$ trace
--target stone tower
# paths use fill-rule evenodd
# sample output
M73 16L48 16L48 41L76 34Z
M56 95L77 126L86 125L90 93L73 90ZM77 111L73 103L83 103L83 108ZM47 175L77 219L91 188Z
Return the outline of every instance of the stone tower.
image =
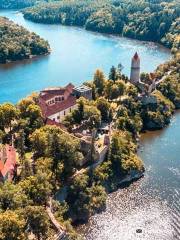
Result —
M130 79L131 83L137 85L135 84L139 83L140 79L140 59L137 53L138 52L136 52L132 59L131 66L131 72Z

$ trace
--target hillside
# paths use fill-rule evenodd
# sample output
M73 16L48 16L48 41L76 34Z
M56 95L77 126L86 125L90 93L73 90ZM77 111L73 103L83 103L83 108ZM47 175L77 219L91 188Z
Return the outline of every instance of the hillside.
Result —
M43 2L47 2L45 3L55 1L57 0L0 0L0 9L20 9L32 6L36 4L42 3Z
M115 34L119 34L124 36L141 40L160 42L167 47L171 48L174 53L180 46L179 34L180 34L179 24L180 18L180 4L176 1L171 0L167 1L162 1L154 0L149 1L145 0L141 1L134 1L130 0L126 1L114 0L97 1L91 0L86 1L78 0L76 1L67 0L59 2L37 5L24 11L24 17L35 22L50 23L60 23L66 25L71 25L82 26L89 30L105 33Z
M14 23L6 18L0 17L0 43L1 41L0 50L0 63L5 63L9 61L12 61L26 59L36 55L44 55L49 53L50 49L48 42L41 38L37 35L34 33L30 33L29 31L22 27Z

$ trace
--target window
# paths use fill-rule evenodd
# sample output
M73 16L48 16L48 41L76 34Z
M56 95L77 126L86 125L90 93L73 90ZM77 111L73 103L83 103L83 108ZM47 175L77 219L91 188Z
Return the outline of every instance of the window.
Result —
M64 110L64 115L65 117L66 113Z
M71 112L71 107L69 111Z
M60 118L60 116L57 116L58 121Z

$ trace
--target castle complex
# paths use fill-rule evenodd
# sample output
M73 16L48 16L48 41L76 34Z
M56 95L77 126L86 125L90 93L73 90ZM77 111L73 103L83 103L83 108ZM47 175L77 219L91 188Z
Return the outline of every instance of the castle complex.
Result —
M84 97L89 100L93 99L92 98L92 89L85 85L83 85L76 87L72 84L68 84L67 86L63 87L54 87L45 89L40 92L39 99L39 105L42 111L43 116L49 123L53 124L58 123L62 123L65 117L77 107L76 100L80 97ZM140 79L140 58L137 51L132 58L131 65L130 82L134 85L139 88L141 93L140 96L149 96L156 88L156 86L159 82L155 80L154 74L149 74L149 82L145 80L142 82Z

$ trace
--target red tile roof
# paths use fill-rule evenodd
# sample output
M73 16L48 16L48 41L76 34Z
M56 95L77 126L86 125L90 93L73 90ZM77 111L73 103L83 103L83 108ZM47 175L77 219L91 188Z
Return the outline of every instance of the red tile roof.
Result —
M74 85L70 83L66 87L62 88L61 87L53 88L47 88L40 92L39 101L39 105L42 111L44 118L47 118L54 114L58 113L59 112L64 111L68 108L73 107L76 103L76 97L75 97L71 95L73 91L74 87ZM47 104L46 101L56 96L59 95L63 95L65 99L59 102L55 102L54 104L50 105Z
M136 52L133 58L136 60L139 59L139 56L137 52Z
M1 156L3 153L3 158L6 158L5 162L3 164L3 160L1 158L0 161L0 171L1 177L2 175L4 179L8 173L10 174L9 177L11 180L13 176L13 174L17 164L16 159L16 152L14 148L15 147L13 147L9 145L5 145L5 151L4 153L2 149Z
M74 84L73 86L70 82L66 87L54 87L45 89L40 92L40 97L45 101L46 101L58 95L65 95L66 92L70 93L68 94L72 93L74 86Z
M47 105L45 102L41 101L40 100L39 105L41 108L43 116L47 118L52 115L62 111L64 111L69 108L74 106L76 103L76 97L72 96L69 96L68 99L60 102L58 102L52 105Z
M2 160L0 158L0 172L1 172L4 166L4 164Z
M60 102L57 103L53 105L48 106L47 113L46 111L46 116L48 117L54 114L65 110L69 108L74 106L76 103L76 97L72 96L69 96L67 100Z

